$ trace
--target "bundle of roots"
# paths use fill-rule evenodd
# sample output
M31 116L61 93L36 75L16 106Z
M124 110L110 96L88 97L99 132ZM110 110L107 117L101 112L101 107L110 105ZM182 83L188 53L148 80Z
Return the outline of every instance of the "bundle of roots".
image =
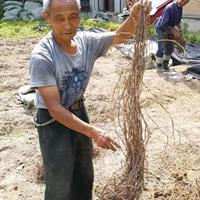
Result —
M122 174L113 178L105 187L102 194L101 199L108 200L135 200L139 199L143 191L144 179L145 151L143 119L140 106L140 97L142 86L143 75L145 66L146 36L146 18L143 11L141 11L137 30L135 34L135 38L133 56L131 63L129 64L123 72L120 82L123 82L123 87L118 97L119 112L118 113L119 124L122 130L123 134L122 141L124 145L125 153L125 165Z

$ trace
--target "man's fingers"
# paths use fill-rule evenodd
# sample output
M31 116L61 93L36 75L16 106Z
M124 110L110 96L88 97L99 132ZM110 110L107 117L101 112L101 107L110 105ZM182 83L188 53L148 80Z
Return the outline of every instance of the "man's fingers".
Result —
M116 141L111 138L111 140L112 144L118 148L122 148L121 147Z
M119 144L113 139L111 137L107 136L105 134L100 136L99 137L96 142L98 146L103 148L110 149L114 151L116 151L117 148L121 148Z
M151 1L146 0L143 4L144 11L147 15L148 14L151 12L152 6L152 5Z
M138 15L141 8L142 8L142 4L139 2L138 2L134 4L131 9L131 13L133 16Z
M111 143L110 148L112 151L116 151L117 150Z
M113 139L109 137L108 140L109 138L107 145L108 143L108 148L114 151L118 150L117 149L117 148L121 148L119 144L118 146L118 143L113 140Z
M134 12L139 13L140 9L143 8L145 13L148 14L149 14L152 8L152 4L151 1L146 0L146 2L145 0L142 4L139 2L136 3L132 6L131 11Z
M110 143L106 143L105 148L107 149L111 149L112 151L116 151L115 147Z

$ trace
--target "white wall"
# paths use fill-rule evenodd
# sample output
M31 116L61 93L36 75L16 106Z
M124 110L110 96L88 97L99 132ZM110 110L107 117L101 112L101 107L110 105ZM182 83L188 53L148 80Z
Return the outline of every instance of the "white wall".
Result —
M114 11L116 12L120 12L121 11L120 4L120 0L114 0Z
M121 10L126 7L126 0L121 0Z
M188 27L188 30L191 31L199 31L200 29L200 18L195 18L197 19L190 17L192 18L188 17L183 17L183 22L187 23Z
M97 0L97 3L99 3L99 11L104 11L104 0Z
M98 11L98 0L90 0L90 5L91 11Z
M126 6L126 0L114 0L114 11L117 12L122 12L123 8L127 7Z

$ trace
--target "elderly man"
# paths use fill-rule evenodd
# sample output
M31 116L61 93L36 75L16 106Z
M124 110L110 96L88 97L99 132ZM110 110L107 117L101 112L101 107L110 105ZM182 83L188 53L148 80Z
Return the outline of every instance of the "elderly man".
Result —
M102 130L90 124L88 118L84 105L83 95L89 80L94 63L96 59L105 54L110 46L124 42L134 34L136 23L138 20L139 11L143 8L148 11L151 4L147 1L145 5L135 4L128 19L122 24L116 32L109 32L100 34L88 32L77 32L80 21L80 0L44 0L44 18L50 25L52 30L37 44L32 53L30 64L31 86L36 89L36 100L37 114L35 119L38 131L40 146L44 164L46 188L45 193L45 200L88 200L92 199L93 174L92 155L92 140L100 147L115 151L119 146L115 141Z
M158 49L156 54L157 72L160 73L167 71L169 71L169 60L174 50L174 43L170 41L161 41L167 39L172 40L170 39L176 40L180 40L181 35L180 28L180 22L181 22L183 6L184 6L190 1L188 0L177 0L167 5L163 12L163 13L158 20L156 25L156 29L158 37Z

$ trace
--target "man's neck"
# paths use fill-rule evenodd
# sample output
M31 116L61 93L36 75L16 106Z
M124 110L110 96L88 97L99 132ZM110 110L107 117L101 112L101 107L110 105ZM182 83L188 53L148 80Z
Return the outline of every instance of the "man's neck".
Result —
M183 6L177 2L179 1L176 1L176 3L177 7L181 8Z
M77 50L77 46L74 40L69 40L65 41L60 39L56 37L54 33L52 33L54 39L59 46L67 53L73 55L75 54Z

